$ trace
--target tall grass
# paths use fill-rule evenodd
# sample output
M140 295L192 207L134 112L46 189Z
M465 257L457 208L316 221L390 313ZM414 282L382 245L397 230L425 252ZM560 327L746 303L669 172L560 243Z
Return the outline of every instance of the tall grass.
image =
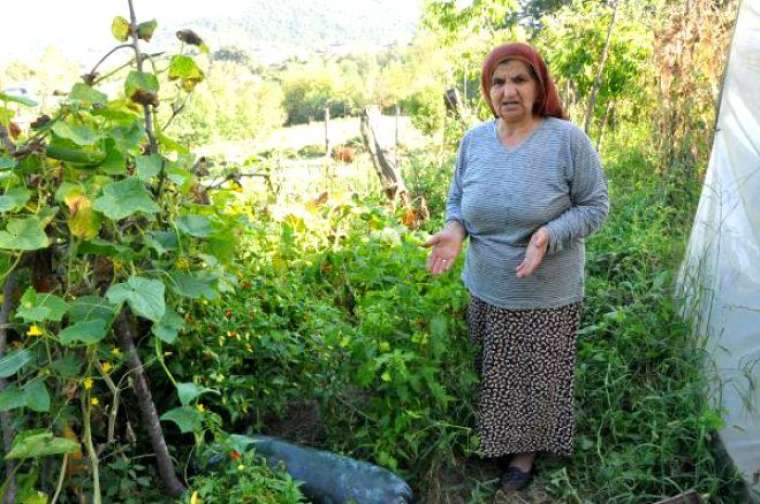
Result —
M473 452L470 399L475 389L464 321L466 295L455 273L433 280L423 270L425 252L419 246L422 236L404 231L379 197L349 196L336 184L327 203L306 202L289 210L265 203L253 210L255 223L244 255L250 264L243 277L248 290L238 291L192 315L203 324L179 351L186 366L171 370L183 381L194 381L220 389L220 396L208 398L208 407L220 413L225 428L236 432L247 425L259 432L279 433L315 445L374 461L405 474L425 502L483 502L492 498L497 481L473 465L455 466ZM577 440L571 460L541 459L538 486L552 493L548 501L650 503L693 487L716 502L737 502L732 486L737 478L717 460L712 447L713 434L721 425L721 415L706 402L707 379L702 370L704 353L697 338L691 336L672 295L675 273L684 249L698 189L656 176L652 158L612 137L605 158L613 210L603 229L587 241L587 292L584 321L579 334L576 382ZM434 218L426 225L429 232L440 226L453 159L450 152L419 151L405 163L407 184L416 196L425 196ZM204 369L204 374L189 376L193 369Z

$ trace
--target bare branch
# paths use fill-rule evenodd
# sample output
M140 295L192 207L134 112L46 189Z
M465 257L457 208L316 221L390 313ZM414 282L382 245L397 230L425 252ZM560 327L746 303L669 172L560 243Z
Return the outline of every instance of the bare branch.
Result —
M139 72L143 72L143 56L140 51L139 46L139 39L137 31L137 20L133 4L133 0L128 0L130 15L130 32L133 41L131 45L134 48L136 65ZM143 107L146 127L146 131L149 141L149 150L148 154L152 154L157 152L157 144L154 132L152 106L145 104ZM163 177L163 169L160 176Z
M101 64L110 56L117 51L124 48L131 48L133 44L122 44L117 46L112 49L107 53L97 62L89 73L89 75L94 75Z
M11 139L8 131L6 127L2 124L0 124L0 141L5 148L11 155L15 154L16 149L15 145Z

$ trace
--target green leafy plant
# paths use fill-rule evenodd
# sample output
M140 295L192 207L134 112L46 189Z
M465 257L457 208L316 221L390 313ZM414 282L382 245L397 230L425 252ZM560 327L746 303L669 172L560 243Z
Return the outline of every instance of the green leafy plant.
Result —
M68 458L80 453L80 441L84 444L93 502L102 502L99 459L119 451L124 422L134 437L129 415L121 411L125 389L132 388L144 433L150 441L165 491L176 497L184 491L164 434L168 421L184 432L195 431L200 443L204 429L214 429L215 416L194 405L200 395L210 392L191 383L176 383L170 373L166 377L176 388L181 405L160 415L144 370L153 361L166 369L164 346L175 344L186 323L179 314L199 299L212 299L235 286L235 231L246 223L230 213L231 193L221 188L209 192L195 171L195 160L188 150L165 134L154 113L162 100L183 100L205 77L189 49L170 57L167 69L140 48L140 40L149 42L158 24L154 20L138 23L130 0L130 18L116 17L111 29L119 44L73 87L53 115L41 117L25 132L11 122L15 112L8 104L34 105L25 98L0 95L1 183L0 209L5 224L0 232L0 265L4 288L0 340L0 396L4 439L14 441L5 447L8 480L5 490L12 500L15 473L43 458L63 455L60 471L62 483ZM130 64L101 76L97 71L109 55L124 48L135 53ZM107 79L123 79L123 96L109 97L97 87ZM161 72L177 83L174 96L159 85ZM185 48L203 44L183 33Z

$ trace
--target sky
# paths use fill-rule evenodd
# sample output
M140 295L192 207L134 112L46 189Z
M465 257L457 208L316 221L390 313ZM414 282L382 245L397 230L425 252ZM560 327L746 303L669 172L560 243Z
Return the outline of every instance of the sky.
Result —
M33 59L38 57L46 47L55 46L66 56L79 61L96 59L114 44L110 29L112 19L118 15L129 18L127 0L0 0L4 4L0 12L0 66L14 59ZM133 0L139 22L157 18L160 30L162 21L171 20L172 25L221 13L230 17L241 11L250 3L246 0ZM383 0L392 9L420 9L421 0ZM341 2L346 10L362 9L363 0L334 0Z

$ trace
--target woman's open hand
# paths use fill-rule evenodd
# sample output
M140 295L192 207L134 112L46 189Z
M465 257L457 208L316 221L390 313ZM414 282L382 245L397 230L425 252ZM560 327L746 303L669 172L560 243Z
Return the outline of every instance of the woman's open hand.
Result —
M423 246L428 247L432 247L432 251L428 257L426 266L428 271L435 276L449 270L453 265L456 258L461 250L465 235L465 230L459 222L452 221L446 228L433 235Z
M518 278L524 278L532 274L540 265L547 251L549 243L549 232L545 227L541 227L533 234L527 247L524 260L516 267L516 273Z

